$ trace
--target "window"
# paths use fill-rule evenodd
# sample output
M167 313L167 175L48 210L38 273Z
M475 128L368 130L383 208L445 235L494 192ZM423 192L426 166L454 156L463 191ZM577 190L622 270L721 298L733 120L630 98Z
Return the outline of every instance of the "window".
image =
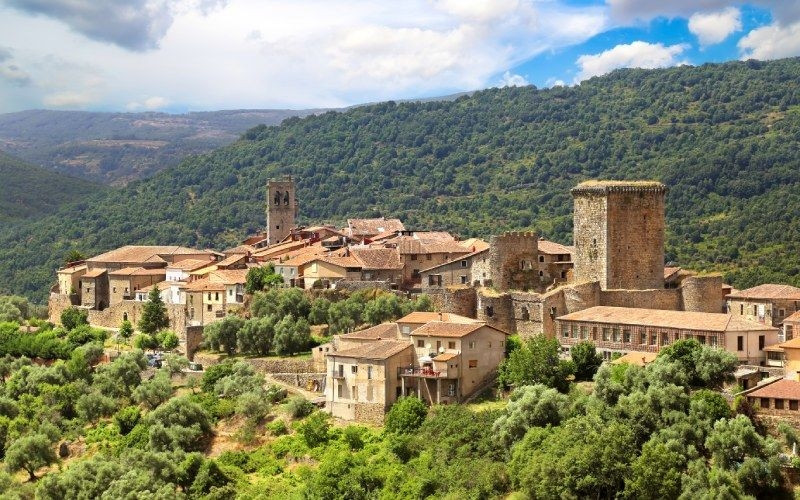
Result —
M492 306L488 306L485 308L486 316L491 317L493 316L493 308Z
M207 311L210 311L208 312L212 311L212 306L213 305L209 304L207 306Z
M461 262L461 266L462 268L466 268L467 266L467 260L462 260Z
M545 259L543 255L539 255L538 260L540 263L544 263L545 261Z
M573 325L571 328L571 337L573 338L577 338L578 332L579 329L575 326Z
M651 346L655 346L657 343L657 335L655 332L651 332L650 335L650 344Z
M580 338L584 341L587 337L588 328L585 326L581 326L580 329Z
M353 365L352 367L351 365L351 373L355 374L356 372L357 374L358 369L357 365Z
M607 342L610 338L610 328L605 327L603 328L602 329L602 340Z
M465 275L461 275L460 278L461 284L466 284L467 282L467 276Z
M233 295L233 291L234 290L230 289L227 291L229 292L229 296L232 296Z
M757 316L758 314L758 309L756 305L753 305L753 315Z
M625 330L623 330L623 342L626 343L631 343L631 331L627 329Z
M785 309L779 309L779 317L781 317L781 318L785 316Z
M647 343L647 337L646 332L643 331L639 333L640 341L639 343L643 345Z
M367 370L367 377L368 379L372 379L372 365L368 365Z
M543 271L540 270L538 273L539 275L539 277L543 277L544 275Z
M798 410L798 401L796 400L789 400L789 409L794 411Z
M476 341L470 341L469 344L469 348L471 349L475 349L476 347Z
M740 306L740 315L744 315L744 306L742 303Z
M438 340L436 342L436 347L437 353L441 348L441 342L442 341Z
M784 409L784 400L782 399L775 399L774 402L774 408L780 410Z
M219 298L219 293L217 292L215 292L215 300L217 300L218 302Z
M208 295L208 299L210 302L211 298L211 294L209 291Z
M530 315L528 310L527 307L522 307L521 312L521 318L523 321L527 321L530 320Z
M763 350L765 346L765 337L764 335L760 335L758 339L758 345L759 350Z
M468 365L469 368L477 368L478 364L478 360L476 359L472 359L474 360L469 360Z
M356 386L352 386L351 389L351 399L358 401L358 387Z
M418 340L417 341L417 347L421 347L420 348L424 347L424 340L420 339Z
M342 397L343 387L340 383L337 387L337 395L340 399Z
M743 336L738 336L737 339L737 349L738 351L742 351L744 350L743 343L744 345L744 340Z
M787 324L786 326L785 324L785 340L788 341L793 339L793 326Z
M718 342L717 338L718 337L713 335L709 337L710 343L710 344L712 347L716 347Z
M620 342L620 329L618 328L613 328L612 333L613 342Z
M411 334L410 333L411 329L410 326L406 325L404 325L403 327L402 325L401 332L405 335Z
M418 254L411 254L410 259L410 260L415 261L416 261L418 256L416 255Z
M431 259L432 261L432 254L426 254L426 260L430 261Z
M116 293L116 287L113 287L112 290L113 293Z
M569 337L569 326L565 324L563 325L562 326L562 337L567 338Z
M567 277L567 271L561 271L560 275L562 279L566 279Z
M769 398L760 398L760 404L761 408L766 408L768 409L770 407L769 402Z

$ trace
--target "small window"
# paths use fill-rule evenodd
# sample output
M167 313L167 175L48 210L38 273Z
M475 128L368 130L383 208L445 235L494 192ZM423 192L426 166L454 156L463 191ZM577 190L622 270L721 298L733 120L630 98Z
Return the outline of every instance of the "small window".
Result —
M798 410L798 401L796 400L789 400L789 409L794 411Z
M740 306L740 315L744 315L744 306L742 303Z
M207 311L210 311L208 312L212 311L212 306L213 305L209 304L207 306Z
M411 254L411 256L410 260L415 261L416 261L418 256L416 255L418 254Z
M765 337L764 335L760 335L758 339L758 345L759 350L763 350L765 346Z
M779 309L779 317L781 317L781 318L785 316L785 309Z
M420 339L418 339L417 342L417 347L423 348L424 346L424 340Z
M215 292L215 300L219 300L219 293L217 292Z
M233 290L231 289L229 289L229 296L232 296L233 294Z
M367 370L367 377L368 379L372 379L372 365L368 365Z
M539 277L543 277L544 276L544 272L540 270L538 273L539 275Z
M478 364L478 360L476 359L472 360L469 360L468 365L469 368L477 368Z
M774 408L779 410L783 410L784 408L784 400L782 399L775 399L774 402Z
M112 290L113 293L116 293L117 290L116 287L113 287Z
M565 324L563 325L562 326L562 337L567 338L569 337L569 326Z
M426 260L430 261L431 259L432 261L432 254L426 254Z
M530 315L528 310L527 307L522 307L521 310L521 319L524 321L529 321L530 319Z
M603 329L602 327L602 340L606 342L609 341L610 337L610 328L608 328L604 327Z
M454 349L456 348L456 344L455 341L449 341L448 344L448 349Z
M439 340L437 340L436 343L436 351L438 352L441 348L442 342Z
M211 294L209 291L208 295L208 299L210 302L211 298Z
M742 336L738 336L737 339L737 350L739 351L743 351L744 349L744 337Z
M467 282L467 277L466 275L462 275L460 278L461 284L466 284Z
M351 365L351 373L357 373L358 369L357 365L353 365L352 367Z
M475 349L476 347L476 342L474 341L470 341L469 344L469 348L471 349Z
M545 261L545 259L543 255L539 255L538 260L540 263L544 263Z
M491 317L493 316L493 307L491 306L487 306L485 310L486 312L486 316Z
M761 408L766 408L767 410L770 406L769 402L769 398L760 398L760 404Z
M343 391L343 387L340 383L337 387L337 397L341 398L342 396Z
M467 260L462 260L461 262L461 266L462 268L466 268L467 266Z

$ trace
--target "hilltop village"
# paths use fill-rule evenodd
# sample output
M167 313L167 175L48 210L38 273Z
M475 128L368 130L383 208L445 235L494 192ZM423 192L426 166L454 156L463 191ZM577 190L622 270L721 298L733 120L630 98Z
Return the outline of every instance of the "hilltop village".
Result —
M66 308L86 309L90 325L116 329L124 320L136 325L151 292L157 290L166 307L171 328L180 338L179 349L191 359L202 344L205 327L245 311L251 298L245 291L249 271L266 267L282 279L281 287L305 289L309 292L379 290L408 297L429 296L434 310L413 312L395 321L335 335L330 342L314 347L314 372L321 374L316 387L324 397L326 411L341 419L378 422L400 396L416 395L431 405L463 402L493 384L510 336L556 338L566 358L579 342L591 341L607 362L643 365L652 362L659 350L685 338L727 350L738 358L737 381L752 404L775 415L800 415L800 336L800 288L769 283L745 290L734 290L718 276L665 265L665 198L668 187L653 181L586 181L571 190L574 203L574 246L564 246L527 231L494 235L488 242L477 238L461 239L447 232L407 229L401 220L388 218L349 219L346 227L296 225L299 206L292 178L271 180L267 185L266 232L249 237L238 246L220 251L169 246L125 246L60 268L49 298L49 319L56 324Z

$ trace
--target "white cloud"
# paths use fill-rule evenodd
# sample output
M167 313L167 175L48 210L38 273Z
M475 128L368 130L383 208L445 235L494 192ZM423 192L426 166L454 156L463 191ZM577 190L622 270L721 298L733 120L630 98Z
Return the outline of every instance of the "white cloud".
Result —
M729 7L721 11L708 13L695 13L689 18L688 27L689 31L697 37L702 46L706 46L716 44L721 42L734 32L742 29L741 14L739 9L733 7Z
M688 17L699 12L705 13L717 11L733 5L750 4L770 10L774 21L784 24L800 19L800 3L795 0L668 0L606 0L606 4L610 7L610 13L613 20L623 23L628 23L636 21L642 21L646 22L658 17Z
M169 100L163 97L157 96L153 96L147 98L140 102L136 101L129 102L126 106L126 109L130 111L138 111L142 110L151 111L165 108L169 104Z
M742 54L742 60L751 58L765 60L796 56L800 55L800 22L785 26L781 26L777 23L752 30L738 41L738 46Z
M545 82L545 86L550 88L560 86L566 86L566 84L564 80L555 78L556 77L550 77L552 78L548 78Z
M598 54L588 55L581 55L576 62L581 69L575 79L576 83L592 77L602 75L619 68L662 68L677 65L683 63L677 59L689 46L685 44L680 44L665 46L661 43L653 44L641 41L635 41L629 44L621 44Z
M501 87L512 87L523 86L530 85L528 81L524 76L517 74L513 74L508 71L506 71L503 75L498 86Z
M171 4L172 23L159 37L119 38L106 43L90 40L72 25L53 15L30 15L19 9L0 8L0 29L6 45L27 48L15 58L34 80L51 83L38 97L65 92L79 93L84 90L83 78L72 79L42 63L50 54L79 66L88 66L101 83L91 90L93 108L118 109L142 103L143 96L164 96L170 99L169 109L224 109L248 107L308 107L345 105L381 100L446 94L494 85L504 72L541 53L580 43L608 28L606 7L572 7L560 0L483 0L472 2L449 0L407 0L400 9L395 2L365 2L361 0L306 0L298 3L279 0L240 0L225 2L194 0L162 0ZM198 6L214 6L208 15ZM151 49L130 51L125 45ZM59 0L58 5L72 5L66 0ZM14 0L29 5L33 0Z
M69 91L45 95L42 101L45 106L59 108L81 108L95 101L94 97L87 93L74 92Z

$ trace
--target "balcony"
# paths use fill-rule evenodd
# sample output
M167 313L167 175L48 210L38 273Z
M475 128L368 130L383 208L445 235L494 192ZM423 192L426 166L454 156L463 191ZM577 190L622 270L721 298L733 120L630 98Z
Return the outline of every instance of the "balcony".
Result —
M420 367L407 366L405 367L398 367L398 376L404 376L424 378L447 378L447 370L439 371L432 368L424 367L420 368Z
M337 380L335 379L341 380L345 378L345 376L343 372L341 372L335 371L331 373L331 378L335 380Z

